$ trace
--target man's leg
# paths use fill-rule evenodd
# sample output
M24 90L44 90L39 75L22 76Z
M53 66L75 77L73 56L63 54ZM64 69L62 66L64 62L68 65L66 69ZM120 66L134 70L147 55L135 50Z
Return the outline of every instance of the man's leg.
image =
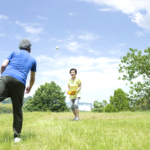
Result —
M3 77L0 77L0 102L2 102L2 101L10 96L9 93L6 83L7 84L6 80L5 82L5 77L1 76Z
M18 80L11 77L10 78L11 86L9 86L9 88L11 92L10 94L13 106L13 125L14 137L20 137L21 132L22 128L23 117L22 110L23 101L24 95L25 85Z

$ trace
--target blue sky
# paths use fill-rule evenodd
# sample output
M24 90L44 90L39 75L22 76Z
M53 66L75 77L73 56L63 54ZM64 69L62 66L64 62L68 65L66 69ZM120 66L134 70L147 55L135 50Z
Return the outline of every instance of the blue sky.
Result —
M118 72L120 60L120 58L126 55L130 48L132 48L144 51L149 46L150 32L150 9L149 11L150 3L146 0L133 1L127 0L118 1L116 0L61 0L51 1L31 0L33 1L25 0L12 0L14 1L8 0L6 1L0 0L0 62L1 64L10 53L18 49L18 46L21 39L28 38L32 43L32 54L37 61L37 71L35 84L30 94L25 96L33 95L36 89L42 84L53 81L62 87L62 91L67 90L67 84L70 77L69 70L72 68L76 68L78 72L77 77L82 81L81 98L81 102L92 102L96 100L100 101L105 100L109 101L109 97L113 94L115 89L122 88L125 92L129 92L129 86L126 86L126 81L117 80L119 76L123 76ZM54 49L56 46L60 46L59 50ZM67 96L66 101L69 102L69 97ZM29 75L28 77L27 86L29 82ZM143 80L140 78L135 81Z

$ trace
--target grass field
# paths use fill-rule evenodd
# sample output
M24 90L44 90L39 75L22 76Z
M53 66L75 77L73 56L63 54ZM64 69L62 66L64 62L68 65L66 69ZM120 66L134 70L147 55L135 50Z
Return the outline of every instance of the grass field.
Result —
M24 119L22 133L22 141L19 143L14 143L13 138L12 124L13 118L12 114L4 114L0 115L0 150L150 150L150 112L130 112L108 113L101 113L81 112L80 115L81 122L72 121L73 117L73 113L61 113L33 112L31 113L24 113Z

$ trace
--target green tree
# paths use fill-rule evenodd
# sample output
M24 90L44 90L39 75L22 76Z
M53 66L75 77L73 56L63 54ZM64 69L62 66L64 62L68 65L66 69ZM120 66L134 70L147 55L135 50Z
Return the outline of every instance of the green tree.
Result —
M102 108L103 106L101 102L96 101L95 100L93 104L94 108Z
M24 98L23 103L24 105L30 98L31 100L32 96L27 96L29 97Z
M105 112L118 112L118 109L113 106L115 105L109 104L105 106Z
M114 107L115 108L119 109L118 110L118 111L125 110L129 109L129 103L127 97L126 99L126 94L125 93L122 89L118 88L118 89L114 91L114 96L110 96L110 105L111 103Z
M45 83L45 85L42 85L38 88L33 96L33 98L30 98L23 107L24 111L45 111L49 110L55 112L70 111L70 110L67 106L65 100L66 96L64 96L64 95L66 91L64 92L61 91L61 87L57 85L56 84L54 81L51 81L51 83Z
M144 55L140 55L143 53L140 51L139 51L136 49L129 48L131 52L132 53L128 52L127 55L122 58L121 59L121 63L125 63L123 64L119 64L120 67L119 70L120 73L124 73L125 70L127 75L124 74L122 80L126 80L130 82L131 86L130 87L130 96L128 93L128 96L130 100L130 104L134 106L135 106L137 101L140 99L140 101L144 103L144 99L148 102L145 102L149 105L150 89L150 47L149 47L143 51L148 54ZM139 80L138 82L133 84L133 80L142 75L143 76L143 80L142 84ZM119 77L118 80L121 80L121 77ZM128 84L130 83L126 83L126 85ZM134 53L138 52L137 53L137 54Z
M105 100L103 100L103 106L105 107L107 105L107 101Z

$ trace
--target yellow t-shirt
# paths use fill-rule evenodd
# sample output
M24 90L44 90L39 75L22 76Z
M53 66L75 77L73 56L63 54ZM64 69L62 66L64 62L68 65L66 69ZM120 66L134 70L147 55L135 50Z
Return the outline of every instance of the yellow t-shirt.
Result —
M69 79L68 84L70 87L71 92L73 90L77 90L78 88L78 86L81 82L82 83L80 79L77 78L73 80L71 79ZM70 100L71 99L74 99L78 97L82 98L81 97L81 88L78 92L77 91L75 95L69 95Z

